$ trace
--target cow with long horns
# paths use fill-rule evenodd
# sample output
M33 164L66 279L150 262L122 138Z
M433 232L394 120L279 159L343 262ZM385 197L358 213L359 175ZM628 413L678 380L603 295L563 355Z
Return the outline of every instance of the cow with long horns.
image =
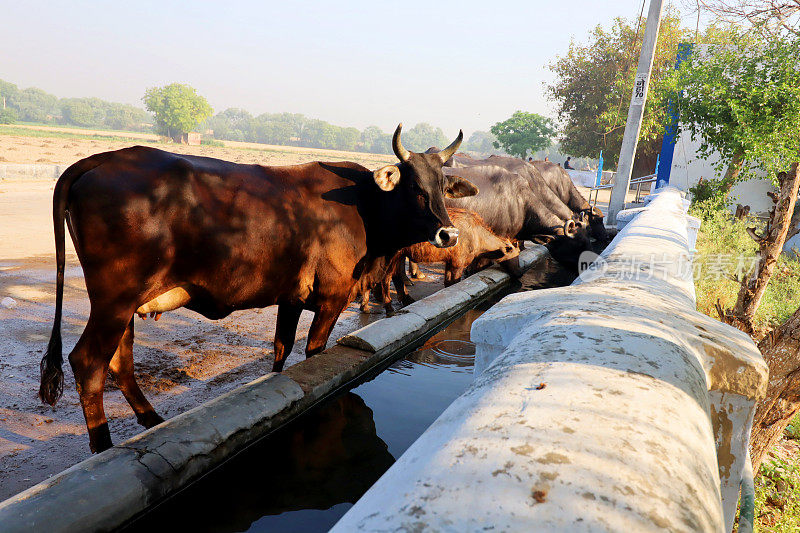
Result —
M300 313L304 308L315 313L308 335L306 357L322 352L338 316L361 289L381 280L387 262L402 248L425 240L441 248L457 243L458 234L445 209L444 198L474 195L478 190L466 180L442 174L442 164L459 148L463 133L441 154L411 153L402 146L400 124L393 135L393 149L400 162L372 171L352 162L314 163L281 167L237 164L210 158L176 154L140 146L90 156L69 167L55 185L53 207L57 268L56 311L51 337L41 364L40 397L53 406L63 391L61 323L64 279L66 221L83 269L91 308L87 325L69 356L88 429L91 451L99 452L113 446L103 406L103 385L110 369L141 425L149 428L162 421L134 380L132 350L135 317L185 307L211 319L221 319L236 310L278 305L273 371L280 371L293 346Z

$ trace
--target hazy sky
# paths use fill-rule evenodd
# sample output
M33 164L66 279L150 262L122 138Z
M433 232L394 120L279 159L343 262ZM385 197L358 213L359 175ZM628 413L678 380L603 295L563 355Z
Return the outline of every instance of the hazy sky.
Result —
M374 123L389 132L402 120L408 126L424 121L443 127L448 135L487 128L518 109L553 115L542 84L552 78L546 66L566 51L571 37L584 42L589 29L618 15L632 18L638 15L642 0L500 1L462 1L320 2L284 1L170 2L166 0L125 2L29 1L3 2L0 38L0 77L21 87L36 86L60 97L92 96L139 105L145 88L175 82L189 83L208 99L216 112L229 107L243 107L255 115L265 112L299 112L343 126L363 127Z

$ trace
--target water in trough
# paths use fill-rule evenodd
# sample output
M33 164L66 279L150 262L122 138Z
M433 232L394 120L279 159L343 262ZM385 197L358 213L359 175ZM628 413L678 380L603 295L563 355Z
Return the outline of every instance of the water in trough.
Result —
M523 276L520 283L462 316L427 340L422 346L372 379L323 403L261 441L128 526L125 531L147 532L165 530L231 532L302 532L327 531L428 427L471 382L473 375L474 347L469 338L471 323L504 295L512 292L567 285L575 278L550 260Z

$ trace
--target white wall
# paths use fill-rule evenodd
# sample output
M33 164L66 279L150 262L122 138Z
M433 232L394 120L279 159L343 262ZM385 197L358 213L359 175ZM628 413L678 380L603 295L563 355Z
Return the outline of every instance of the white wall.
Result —
M722 177L712 168L718 158L713 157L706 161L698 158L696 152L700 145L699 139L692 142L690 134L683 130L676 142L670 178L670 185L686 191L697 183L701 178L710 179L717 179ZM766 192L777 190L768 179L756 179L738 184L733 188L731 196L734 200L732 210L738 203L751 206L751 211L755 214L762 214L768 212L772 206L771 200L766 196Z

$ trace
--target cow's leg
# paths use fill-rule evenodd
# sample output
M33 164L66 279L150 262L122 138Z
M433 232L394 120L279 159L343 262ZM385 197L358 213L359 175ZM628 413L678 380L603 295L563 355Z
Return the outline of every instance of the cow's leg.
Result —
M454 265L446 267L444 282L445 287L448 287L460 281L463 275L464 271L464 267L460 265Z
M475 273L486 268L491 264L491 260L484 257L477 257L465 270L465 274L470 275Z
M403 284L401 273L404 265L400 264L397 270L392 274L392 280L397 294L397 298L403 307L404 306L414 303L414 299L410 295L404 283ZM386 287L387 296L389 292L388 281Z
M365 313L369 313L370 309L369 298L370 300L370 289L365 289L361 294L360 312Z
M407 257L403 255L400 259L398 266L399 271L402 273L402 279L404 284L408 286L413 286L414 284L412 280L408 276L405 270L405 266ZM409 265L413 264L410 258L408 258Z
M302 310L302 306L289 304L279 304L278 308L274 346L274 355L275 357L272 372L281 372L284 366L286 357L292 350L295 340L297 327Z
M448 266L445 271L444 276L444 287L448 287L453 284L453 273L452 269Z
M391 302L390 283L393 276L387 275L381 281L378 286L379 293L378 300L382 303L387 316L391 316L394 312L394 310ZM405 286L401 278L399 282L405 291ZM398 269L398 273L403 270L403 265L401 264Z
M414 262L409 259L409 273L412 279L425 279L426 275L419 270L418 264Z
M126 329L110 362L109 368L120 389L136 415L138 423L148 429L164 421L164 419L155 412L152 406L145 397L135 380L133 354L134 321L132 317Z
M326 344L333 328L339 316L348 303L346 298L341 301L336 301L330 304L321 306L316 312L308 333L308 340L306 350L306 357L308 358L324 350Z
M76 380L76 384L88 430L91 452L99 453L113 446L103 406L103 389L110 362L125 331L133 310L125 316L114 316L114 313L92 309L87 325L75 347L69 355L69 360Z

